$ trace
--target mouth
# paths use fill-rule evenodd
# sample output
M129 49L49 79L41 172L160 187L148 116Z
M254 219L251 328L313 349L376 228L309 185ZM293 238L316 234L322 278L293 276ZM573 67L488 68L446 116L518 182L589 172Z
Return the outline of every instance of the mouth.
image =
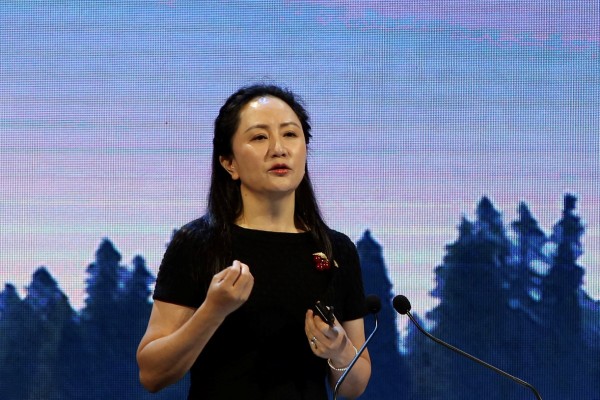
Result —
M275 165L268 170L271 172L272 172L280 174L288 172L291 169L285 164L277 164Z
M288 170L291 168L284 164L274 164L269 171L275 171Z

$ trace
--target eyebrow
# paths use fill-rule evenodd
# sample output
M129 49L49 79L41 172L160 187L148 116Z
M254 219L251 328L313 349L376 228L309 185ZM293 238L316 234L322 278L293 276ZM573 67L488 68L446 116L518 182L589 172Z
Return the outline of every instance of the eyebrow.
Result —
M270 126L266 124L256 124L247 128L244 132L247 132L253 129L263 129L267 130ZM301 126L296 123L292 121L281 123L279 127L282 128L291 125L301 128Z

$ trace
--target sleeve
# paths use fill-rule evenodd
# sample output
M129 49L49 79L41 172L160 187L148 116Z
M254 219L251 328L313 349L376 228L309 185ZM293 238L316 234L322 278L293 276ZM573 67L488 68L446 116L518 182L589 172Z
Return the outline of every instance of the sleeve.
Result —
M341 294L343 306L343 314L338 316L341 321L348 321L363 318L367 313L360 261L357 249L353 242L345 235L338 233L333 241L335 256L340 268L337 292Z
M202 265L202 257L198 250L201 246L200 234L192 224L188 224L180 229L175 233L164 254L158 273L153 295L153 299L184 306L198 308L205 299L206 293L205 285L200 281Z

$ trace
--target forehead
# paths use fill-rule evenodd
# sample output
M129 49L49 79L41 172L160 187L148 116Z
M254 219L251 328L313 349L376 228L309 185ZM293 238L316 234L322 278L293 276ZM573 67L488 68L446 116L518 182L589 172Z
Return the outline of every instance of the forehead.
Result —
M286 102L276 97L270 96L260 96L249 101L242 109L240 113L240 124L256 122L258 120L285 120L299 123L299 119L296 114Z

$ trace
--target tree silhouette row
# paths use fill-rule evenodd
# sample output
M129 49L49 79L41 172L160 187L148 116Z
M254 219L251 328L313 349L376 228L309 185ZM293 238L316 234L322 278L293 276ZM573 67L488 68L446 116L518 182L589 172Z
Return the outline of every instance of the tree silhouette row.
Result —
M436 285L430 294L440 302L422 318L433 334L454 345L533 384L546 400L581 399L600 400L600 302L592 300L582 288L584 268L576 262L582 254L583 223L576 213L576 197L566 194L562 216L547 238L525 204L519 206L519 218L507 228L489 198L483 197L476 208L476 220L461 219L456 241L446 246L446 255L435 269ZM0 399L95 399L118 398L178 399L186 397L186 380L156 394L146 393L138 382L135 351L146 326L151 308L150 295L154 279L141 256L136 256L129 267L121 263L121 256L110 240L104 239L95 253L95 261L87 267L85 307L78 311L74 310L54 279L44 266L34 272L25 297L20 298L15 287L8 282L0 295ZM362 399L527 399L533 397L525 389L463 358L432 342L410 325L404 338L398 331L395 312L391 306L394 291L380 247L368 229L357 243L366 292L381 296L383 306L379 314L379 330L369 347L373 365L372 378ZM372 317L366 317L366 332L373 329Z

